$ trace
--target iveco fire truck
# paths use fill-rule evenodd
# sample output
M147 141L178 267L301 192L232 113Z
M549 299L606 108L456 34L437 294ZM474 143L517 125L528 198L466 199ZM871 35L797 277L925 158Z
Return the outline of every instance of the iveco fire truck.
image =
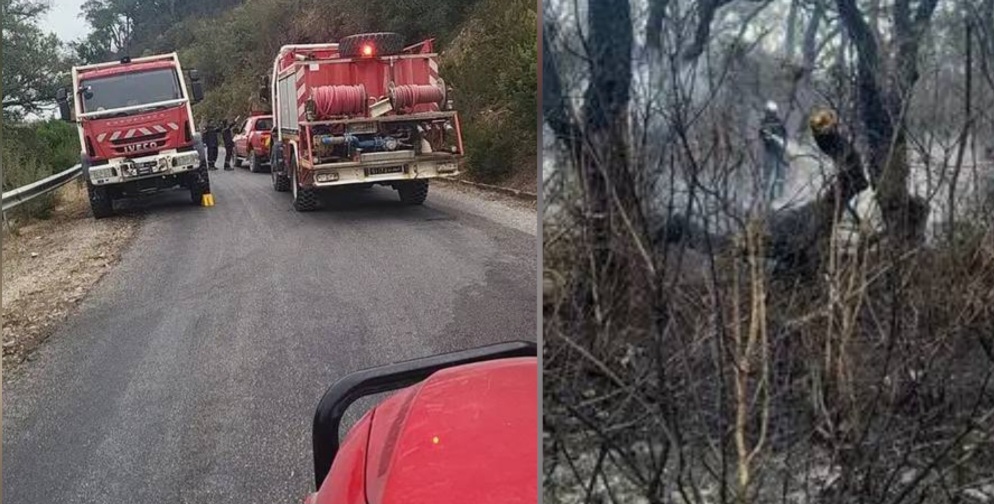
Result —
M272 182L275 191L292 191L294 209L307 212L318 206L317 194L320 190L341 186L385 185L396 189L405 204L422 204L427 197L429 179L454 176L458 173L463 150L459 119L449 96L450 91L438 73L437 57L431 39L405 48L399 35L392 33L372 33L345 37L337 43L283 46L274 60L268 93L275 120L271 165Z
M189 189L194 204L200 204L210 189L204 148L194 125L191 104L204 96L196 70L190 70L192 101L177 54L173 53L76 67L72 69L71 97L64 88L58 91L57 99L63 120L71 120L69 100L73 102L74 115L82 148L81 163L93 215L97 219L112 215L114 199L141 195L179 186Z

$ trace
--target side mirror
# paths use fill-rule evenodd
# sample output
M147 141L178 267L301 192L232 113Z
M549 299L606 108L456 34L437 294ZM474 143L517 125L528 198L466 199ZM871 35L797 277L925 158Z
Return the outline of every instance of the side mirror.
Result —
M191 83L192 102L197 103L203 100L204 94L202 83L198 80Z
M69 122L71 119L71 115L70 108L67 96L66 88L59 88L56 93L56 100L59 108L60 116L61 120Z
M191 83L192 103L197 103L203 100L204 94L202 83L200 79L199 71L196 69L191 69L188 71Z
M265 103L269 103L270 99L271 88L269 76L262 76L262 83L259 88L259 98Z

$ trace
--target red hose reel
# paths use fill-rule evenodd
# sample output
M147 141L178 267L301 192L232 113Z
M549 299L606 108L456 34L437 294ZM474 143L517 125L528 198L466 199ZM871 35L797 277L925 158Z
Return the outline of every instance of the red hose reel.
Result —
M440 107L444 105L446 98L446 93L444 83L438 86L430 85L404 85L396 86L391 84L389 91L389 96L390 102L394 110L404 110L412 108L417 105L426 104L438 104Z
M360 84L355 86L345 85L337 85L321 86L313 88L310 103L308 103L308 113L314 116L314 120L321 120L339 116L360 114L364 112L367 105L367 94L364 86Z
M368 97L364 85L333 85L314 87L311 92L311 98L306 105L308 120L325 120L335 117L365 114L368 103ZM427 104L437 104L443 108L446 101L446 89L443 81L439 80L439 85L402 85L398 86L391 83L388 90L388 97L393 110L408 110L418 105Z

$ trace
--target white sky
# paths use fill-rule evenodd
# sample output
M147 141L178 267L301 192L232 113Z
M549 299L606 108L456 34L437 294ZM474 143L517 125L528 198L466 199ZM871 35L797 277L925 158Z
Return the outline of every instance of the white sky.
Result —
M38 24L43 31L53 33L66 43L82 38L89 32L89 25L80 17L82 4L87 0L46 0L50 8ZM38 114L30 113L26 115L25 120L29 122L37 120L46 119L57 117L58 112L55 104L46 105Z
M39 24L43 30L55 33L63 42L69 42L84 37L90 29L85 20L80 17L81 7L85 0L48 0L49 10Z

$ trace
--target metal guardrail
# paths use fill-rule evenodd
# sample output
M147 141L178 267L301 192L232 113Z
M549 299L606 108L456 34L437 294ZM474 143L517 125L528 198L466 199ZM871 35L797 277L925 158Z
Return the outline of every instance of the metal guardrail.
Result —
M82 175L82 170L81 165L77 164L69 169L46 178L4 193L2 195L2 211L5 212L23 203L54 190Z

